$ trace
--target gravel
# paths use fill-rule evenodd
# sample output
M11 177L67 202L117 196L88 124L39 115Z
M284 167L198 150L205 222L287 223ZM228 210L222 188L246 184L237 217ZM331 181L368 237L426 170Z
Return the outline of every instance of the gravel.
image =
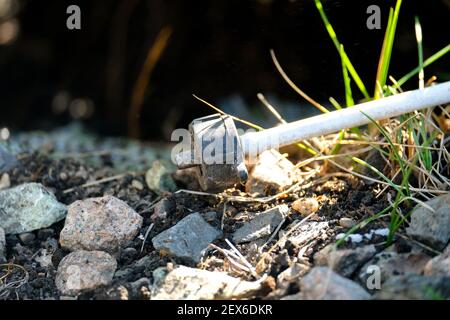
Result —
M153 238L152 242L155 249L159 250L181 259L196 263L200 262L203 255L210 243L211 243L223 234L218 230L207 223L199 213L192 213L183 219L171 228L162 232Z
M113 254L117 253L130 241L134 239L139 232L142 226L143 218L124 202L112 196L107 196L100 198L92 198L75 202L70 205L64 228L61 232L60 237L60 242L62 247L71 251L82 250L96 250L105 251Z
M99 251L77 251L66 256L59 265L55 281L58 290L64 295L75 296L87 291L93 290L101 286L105 286L111 283L117 266L116 260L107 253Z
M20 234L48 227L61 220L66 216L67 209L65 205L57 201L56 197L47 189L43 185L36 183L28 183L6 190L0 191L0 225L4 230L6 234Z

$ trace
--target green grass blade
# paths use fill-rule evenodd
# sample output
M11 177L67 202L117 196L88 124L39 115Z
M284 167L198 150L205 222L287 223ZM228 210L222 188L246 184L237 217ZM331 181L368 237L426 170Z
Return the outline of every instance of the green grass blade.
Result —
M418 52L419 68L420 68L419 75L419 88L422 89L424 88L424 69L423 64L424 66L423 57L423 43L422 30L419 18L416 15L415 20L415 28L417 43L418 48Z
M376 80L375 87L374 95L374 99L379 99L381 96L382 85L382 81L384 70L383 68L386 64L385 60L386 58L386 53L388 40L392 23L393 17L393 10L391 7L389 14L388 22L383 42L377 70Z
M388 23L380 57L377 73L377 80L375 91L375 99L380 98L381 94L379 90L379 86L383 89L386 83L388 75L392 53L398 21L402 0L397 0L396 5L394 11L391 7Z
M344 51L341 55L340 48L340 43L334 30L327 17L322 4L320 0L315 0L315 3L318 10L328 33L335 46L337 50L344 62L349 72L359 89L366 99L370 99L370 96L364 84L355 69L347 55Z
M345 95L347 108L348 107L354 106L354 100L352 94L351 84L351 80L348 74L347 66L346 65L344 59L342 59L344 55L344 48L342 44L340 46L341 61L345 90Z
M330 97L329 100L330 102L336 110L342 110L342 108L340 104L332 97Z
M430 57L424 61L423 66L424 69L441 58L445 55L450 52L450 44L449 44L443 48ZM397 85L394 86L394 88L397 88L401 86L417 74L419 73L422 68L418 66L407 74L401 78L397 81Z
M402 188L395 184L392 180L387 177L380 171L376 168L365 161L359 158L355 157L351 157L352 161L363 166L367 168L376 174L388 184L397 191L397 192L402 193Z

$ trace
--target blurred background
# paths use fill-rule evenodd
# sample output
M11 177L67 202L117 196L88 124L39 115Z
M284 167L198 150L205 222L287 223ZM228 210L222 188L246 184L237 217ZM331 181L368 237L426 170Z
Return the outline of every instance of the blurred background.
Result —
M99 134L125 136L155 141L167 140L174 128L187 126L193 118L212 113L209 109L193 98L195 94L234 114L267 121L255 94L262 91L291 121L314 112L281 78L274 67L269 51L273 48L284 69L297 85L318 101L326 103L331 95L342 103L344 94L340 59L323 25L313 0L240 0L195 1L169 0L93 0L77 1L0 0L0 126L16 130L49 130L79 120ZM324 0L323 4L338 35L354 65L368 87L373 88L380 49L390 6L395 6L395 0L343 1ZM414 32L414 15L420 16L424 37L424 54L426 58L449 43L450 4L448 0L403 0L390 74L398 79L417 65L417 50ZM366 9L373 3L382 8L382 30L366 29ZM435 75L441 80L449 80L450 59L444 57L426 70L426 78ZM80 5L82 30L66 29L66 8L72 4ZM417 88L417 82L413 81L406 88Z

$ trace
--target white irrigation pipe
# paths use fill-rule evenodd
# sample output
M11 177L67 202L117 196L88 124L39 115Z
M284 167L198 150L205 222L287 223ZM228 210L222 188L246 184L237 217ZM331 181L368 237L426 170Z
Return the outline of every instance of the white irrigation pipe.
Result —
M370 123L371 121L367 116L374 120L382 120L394 117L417 110L425 109L431 107L443 104L450 103L450 81L444 83L425 88L394 95L389 97L360 104L352 107L327 113L321 115L290 123L258 132L250 132L241 136L241 142L247 154L253 150L257 150L261 151L289 145L315 137L332 133L337 132L343 129L355 127Z

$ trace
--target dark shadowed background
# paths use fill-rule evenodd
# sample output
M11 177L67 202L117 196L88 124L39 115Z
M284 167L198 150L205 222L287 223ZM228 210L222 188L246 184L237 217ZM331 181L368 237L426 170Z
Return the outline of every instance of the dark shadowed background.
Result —
M296 102L299 108L310 108L284 82L274 68L268 51L273 48L285 70L298 85L318 101L327 102L330 95L342 102L343 92L340 59L323 25L313 0L284 1L268 0L231 1L96 0L75 1L47 0L0 0L0 126L7 126L14 130L48 129L66 124L75 119L81 119L92 129L103 134L124 135L137 132L141 138L156 140L167 139L174 127L185 126L194 118L212 112L191 97L194 93L225 108L220 102L235 99L254 109L260 108L255 94L260 92L278 97L282 101ZM336 1L323 1L329 17L350 58L369 89L373 90L377 64L389 7L395 5L395 1ZM417 66L417 50L414 32L414 16L419 15L423 28L425 57L429 56L449 43L450 6L447 0L403 0L390 74L398 78ZM130 114L131 96L147 55L158 34L165 27L170 27L172 31L168 44L151 75L140 113ZM82 31L69 31L66 27L66 7L71 4L80 5L82 12ZM366 25L366 10L369 4L378 4L382 9L382 30L367 30ZM425 76L438 75L442 80L448 79L449 59L445 58L428 68ZM409 87L417 87L417 82L411 81ZM138 126L140 130L134 130L129 126Z

